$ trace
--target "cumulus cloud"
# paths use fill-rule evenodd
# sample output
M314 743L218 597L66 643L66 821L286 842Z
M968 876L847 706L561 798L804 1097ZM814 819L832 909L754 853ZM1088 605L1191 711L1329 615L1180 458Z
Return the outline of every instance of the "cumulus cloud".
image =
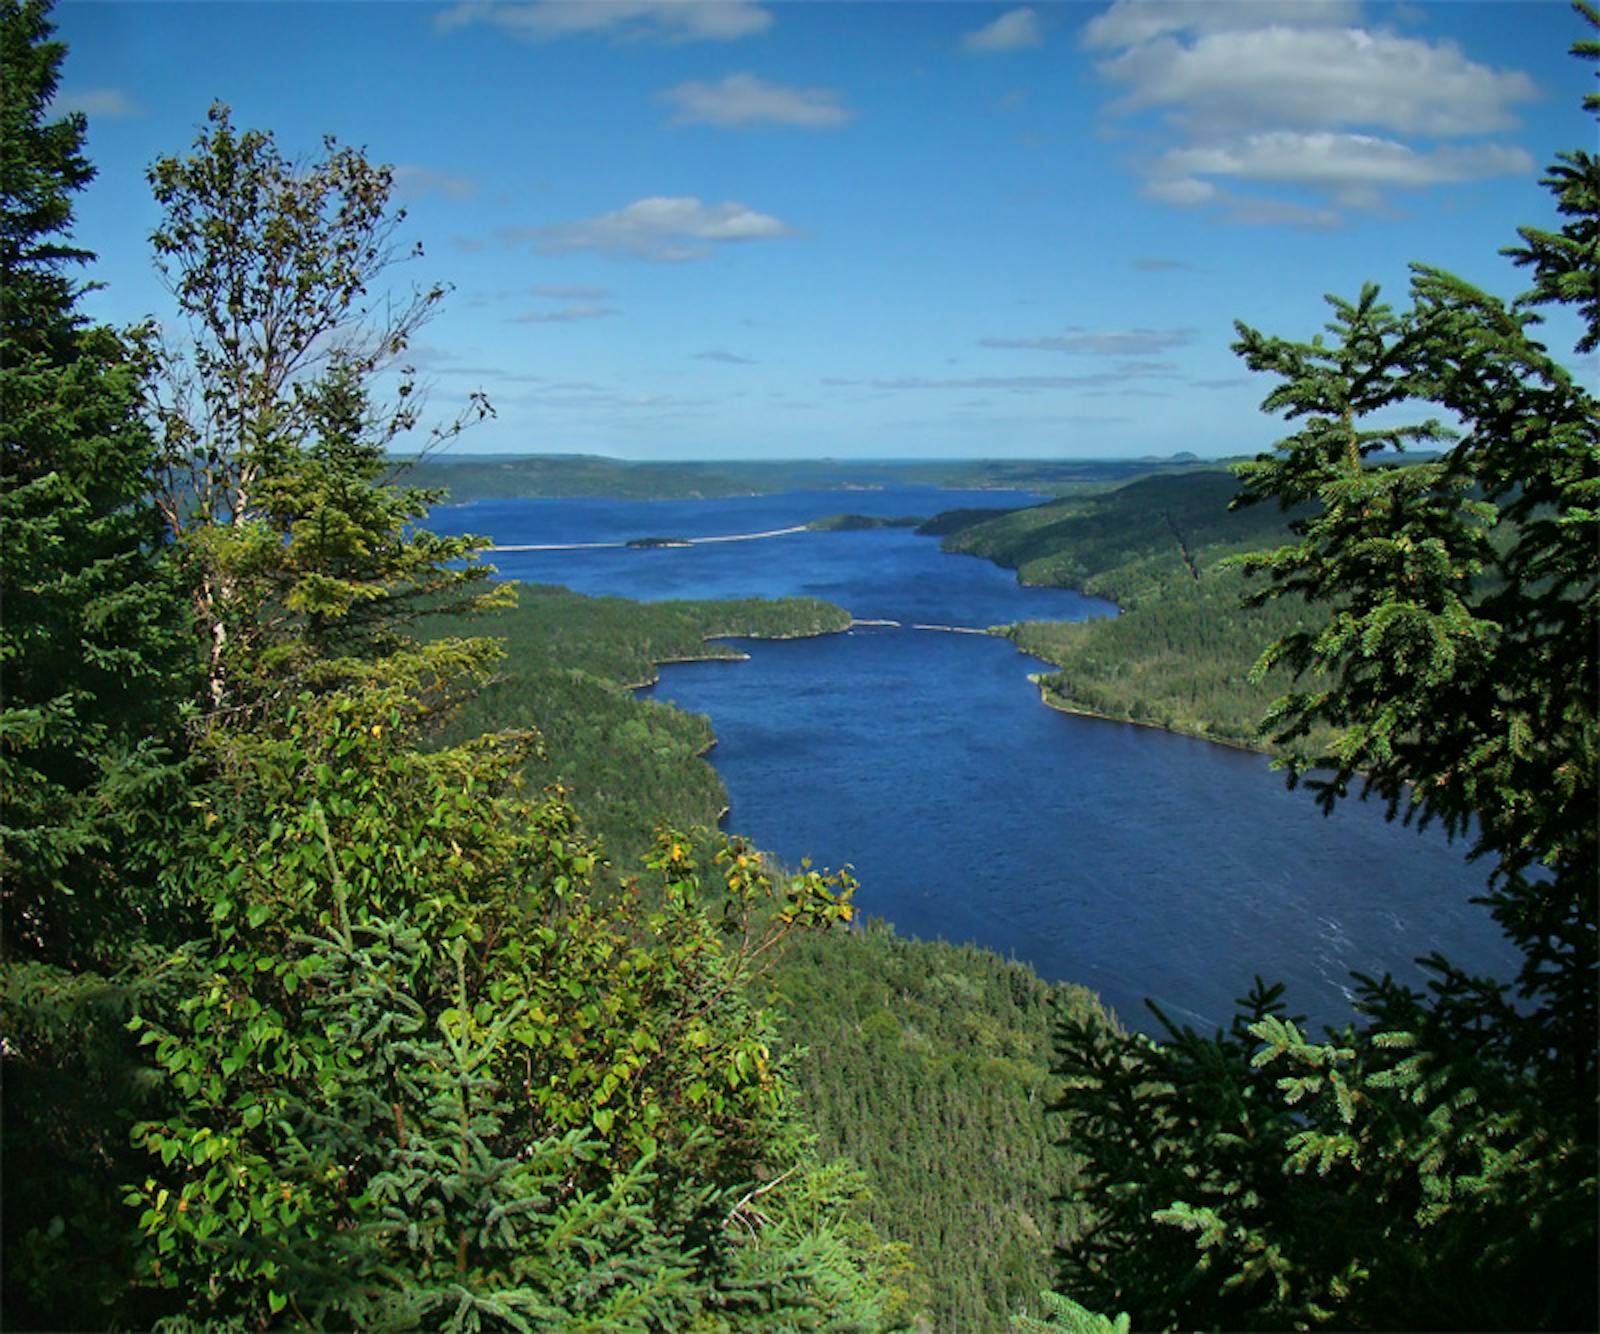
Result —
M1037 15L1032 8L1020 8L1008 12L980 29L967 33L963 38L963 46L969 51L989 53L1009 51L1038 46L1042 43L1042 29Z
M987 348L1037 350L1079 355L1129 357L1150 356L1191 342L1195 331L1187 328L1163 329L1138 328L1125 330L1091 331L1078 326L1071 326L1061 334L1029 337L986 337L979 340L979 345Z
M121 90L114 88L96 88L60 92L52 99L48 112L53 115L80 113L91 117L98 116L110 119L123 119L141 114L142 109Z
M851 121L854 113L839 104L837 91L825 88L797 88L767 82L749 74L732 74L715 83L687 82L663 92L660 98L676 107L672 120L678 124L706 124L727 128L769 124L809 128L837 128Z
M773 22L771 13L753 0L594 0L537 0L533 3L503 3L496 0L465 0L440 13L436 22L442 32L477 24L489 24L526 40L545 41L584 35L603 35L619 41L651 40L673 44L697 41L733 41L765 31Z
M1105 53L1098 70L1122 91L1109 111L1124 118L1153 114L1169 145L1138 162L1145 197L1180 207L1213 209L1233 222L1336 226L1350 210L1386 213L1389 193L1529 173L1531 155L1513 144L1482 140L1517 125L1516 107L1539 96L1533 81L1522 71L1493 68L1468 58L1456 44L1360 26L1359 8L1342 0L1257 0L1249 4L1201 5L1159 0L1120 0L1084 27L1083 45Z
M392 169L397 196L403 199L419 199L433 194L455 199L471 198L476 192L476 182L468 178L412 164L400 164Z
M1277 26L1203 33L1186 42L1173 36L1140 43L1101 64L1101 73L1128 89L1115 110L1170 109L1182 122L1213 130L1252 129L1266 122L1283 127L1366 126L1453 138L1502 130L1517 123L1512 106L1538 96L1531 78L1517 70L1497 71L1467 59L1456 45L1355 28L1333 29ZM1255 6L1235 6L1247 14L1256 14Z
M705 257L718 245L778 238L791 234L792 229L775 217L755 211L736 201L708 205L695 197L656 197L643 198L615 211L589 218L573 220L538 228L506 228L496 235L507 242L530 241L543 253L557 253L590 250L616 257L628 257L660 262L681 262Z

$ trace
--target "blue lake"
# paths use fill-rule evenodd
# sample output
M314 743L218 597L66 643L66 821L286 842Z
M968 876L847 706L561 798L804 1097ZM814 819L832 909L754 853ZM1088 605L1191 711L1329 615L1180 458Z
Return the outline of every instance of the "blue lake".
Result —
M995 638L909 629L914 622L981 627L1023 619L1079 619L1115 609L1066 590L1027 589L989 562L941 553L935 540L892 529L784 536L660 549L609 548L499 553L493 559L504 576L641 599L805 595L829 598L862 619L895 619L906 628L858 627L846 634L788 642L740 642L749 662L668 665L654 695L710 717L720 742L709 756L731 793L730 825L789 862L854 866L860 907L911 935L973 941L1030 963L1045 977L1090 985L1131 1025L1154 1030L1145 996L1183 1023L1223 1024L1254 973L1288 982L1291 1010L1331 1023L1345 1018L1351 970L1421 980L1413 958L1435 950L1477 970L1508 975L1515 961L1484 909L1467 902L1485 876L1440 836L1385 823L1380 810L1351 802L1325 819L1305 792L1289 792L1261 757L1147 729L1065 715L1044 707L1027 674L1048 668ZM483 533L502 545L624 541L640 537L705 537L776 530L839 511L892 515L1028 503L1027 495L895 488L868 492L807 492L701 501L528 500L464 505L434 512L437 531Z

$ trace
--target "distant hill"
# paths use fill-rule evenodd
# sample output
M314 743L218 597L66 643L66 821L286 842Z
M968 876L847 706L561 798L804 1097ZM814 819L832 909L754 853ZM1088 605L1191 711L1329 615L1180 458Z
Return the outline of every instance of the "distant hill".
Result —
M877 460L803 459L799 460L635 462L590 455L476 455L440 453L421 460L396 456L395 468L408 484L447 490L449 502L534 497L603 496L624 499L685 499L768 493L794 489L869 490L892 485L919 485L965 489L1028 490L1051 495L1089 494L1146 475L1188 471L1197 466L1190 454L1167 460L1067 460L1063 459Z

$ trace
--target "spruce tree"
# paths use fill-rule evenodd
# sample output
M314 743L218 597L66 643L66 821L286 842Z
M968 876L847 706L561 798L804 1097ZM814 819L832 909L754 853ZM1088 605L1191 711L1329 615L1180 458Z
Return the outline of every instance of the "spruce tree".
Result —
M0 4L0 547L0 1023L4 1032L3 1227L6 1318L17 1325L98 1327L124 1279L123 1221L113 1203L129 1156L128 1131L138 1092L123 1020L133 1002L129 985L113 976L138 941L182 934L182 916L159 892L156 864L182 803L180 703L191 688L186 618L146 486L156 446L139 413L139 378L120 337L80 315L81 269L93 257L71 243L72 199L95 174L83 155L84 119L50 113L63 57L43 3L6 0Z

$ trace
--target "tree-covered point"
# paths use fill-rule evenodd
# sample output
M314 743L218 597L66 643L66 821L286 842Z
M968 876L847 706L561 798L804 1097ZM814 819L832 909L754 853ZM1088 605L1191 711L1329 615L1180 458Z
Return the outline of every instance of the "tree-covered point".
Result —
M993 515L975 511L942 516L925 530L943 534L944 548L984 556L1016 571L1024 583L1074 587L1119 602L1119 616L1086 621L1022 623L1007 632L1020 648L1055 664L1061 670L1040 678L1046 701L1064 709L1153 725L1232 744L1261 745L1259 721L1286 680L1281 673L1259 682L1251 674L1265 644L1299 627L1302 613L1293 598L1262 607L1245 606L1246 578L1228 564L1230 558L1288 535L1282 515L1229 509L1240 485L1228 472L1199 470L1179 476L1144 478L1111 491Z
M700 757L716 740L707 720L652 700L634 698L633 689L654 682L659 663L701 660L737 661L744 656L719 638L788 638L841 631L850 625L848 612L816 599L638 602L615 597L590 598L556 586L523 586L516 606L471 622L502 637L506 652L496 680L466 704L445 735L454 741L505 728L534 728L542 736L542 752L528 761L529 781L568 787L588 829L599 838L615 866L629 868L651 844L653 829L662 822L684 828L715 825L728 800L718 776ZM423 623L423 634L461 633L467 623L442 618Z

